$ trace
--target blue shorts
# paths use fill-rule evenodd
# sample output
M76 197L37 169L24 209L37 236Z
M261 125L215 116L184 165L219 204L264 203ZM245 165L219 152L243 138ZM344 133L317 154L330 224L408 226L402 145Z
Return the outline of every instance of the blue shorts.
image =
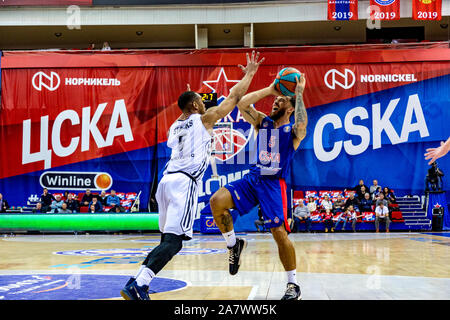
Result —
M271 228L278 227L284 224L287 231L291 232L287 219L287 201L286 184L284 180L279 178L263 176L248 173L241 179L230 183L224 186L231 194L235 205L235 208L241 216L246 214L254 207L259 204L264 218L266 227Z

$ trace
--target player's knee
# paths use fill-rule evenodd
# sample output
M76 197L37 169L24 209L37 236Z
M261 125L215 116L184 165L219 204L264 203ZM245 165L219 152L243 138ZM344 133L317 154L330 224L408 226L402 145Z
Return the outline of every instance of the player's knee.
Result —
M283 225L281 225L281 226L273 228L271 230L274 240L278 243L282 243L286 241L288 241L288 235Z
M169 250L172 255L176 255L182 248L182 238L181 236L169 233L168 233L164 235L164 241L169 249Z
M227 196L223 190L220 190L211 196L210 201L210 205L213 212L213 214L224 210L229 208L226 208L227 198Z

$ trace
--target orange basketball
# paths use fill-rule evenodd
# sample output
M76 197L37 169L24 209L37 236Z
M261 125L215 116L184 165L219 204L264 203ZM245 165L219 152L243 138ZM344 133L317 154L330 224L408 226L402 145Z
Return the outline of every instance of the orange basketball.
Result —
M291 67L288 67L283 69L277 74L275 82L275 89L283 95L288 96L293 96L295 95L296 81L296 77L299 78L301 77L301 73L296 69Z
M99 174L96 178L95 183L98 188L103 190L108 189L111 185L112 181L110 176L107 174L106 174L102 173L104 174Z

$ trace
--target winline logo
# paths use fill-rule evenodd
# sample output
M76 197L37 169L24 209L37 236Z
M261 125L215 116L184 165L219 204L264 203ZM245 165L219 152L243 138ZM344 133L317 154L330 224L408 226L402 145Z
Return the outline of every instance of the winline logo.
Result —
M83 190L87 189L98 190L107 190L112 186L113 180L110 174L103 172L44 172L40 178L40 183L43 188L58 190L64 189L71 190Z

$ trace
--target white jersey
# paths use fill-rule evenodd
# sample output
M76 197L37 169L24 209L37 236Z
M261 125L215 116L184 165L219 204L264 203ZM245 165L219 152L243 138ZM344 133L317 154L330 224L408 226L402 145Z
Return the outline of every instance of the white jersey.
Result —
M212 134L204 127L200 114L192 114L187 120L178 120L171 125L167 144L172 150L170 159L167 164L164 174L181 171L188 174L197 181L201 180L210 162L212 139Z

